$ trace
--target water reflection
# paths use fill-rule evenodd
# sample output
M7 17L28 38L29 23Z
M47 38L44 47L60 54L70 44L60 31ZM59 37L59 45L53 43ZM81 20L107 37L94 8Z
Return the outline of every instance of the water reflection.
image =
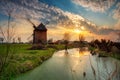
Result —
M80 56L85 56L90 55L89 50L88 52L88 48L84 47L80 48L79 49L78 47L79 51Z
M68 50L65 50L65 54L67 55L68 54Z
M76 49L71 49L66 52L65 50L62 50L55 53L52 58L45 62L40 66L28 73L24 74L20 76L16 79L14 80L107 80L111 78L112 76L112 80L120 80L120 74L119 76L120 70L120 63L119 61L112 58L99 58L96 56L92 56L87 48L78 48ZM116 67L117 65L117 69Z

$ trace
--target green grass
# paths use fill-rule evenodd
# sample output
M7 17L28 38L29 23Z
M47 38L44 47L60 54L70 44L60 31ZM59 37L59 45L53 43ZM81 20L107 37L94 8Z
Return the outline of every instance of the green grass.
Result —
M33 69L43 63L43 62L51 57L55 51L64 49L65 47L65 45L64 44L54 45L56 44L52 45L54 44L50 45L46 45L46 49L44 50L30 50L30 49L32 46L32 44L10 44L9 43L10 47L10 54L7 60L7 64L6 64L2 73L0 74L0 78L3 80L10 80L10 78L12 78L22 73L24 73L28 71ZM0 55L2 58L3 59L4 59L7 53L7 46L8 44L1 44L0 45ZM68 48L72 48L74 47L73 45L69 45Z
M104 51L99 51L99 56L106 57L110 57L120 60L120 54L119 53L115 53L111 52L108 53Z
M55 50L56 52L56 49L52 48L48 48L45 50L29 50L29 48L33 45L27 44L10 44L10 55L7 60L8 63L6 64L3 72L1 74L3 75L0 75L0 78L3 80L7 80L8 78L8 80L12 77L16 77L15 76L25 72L33 69L42 63L46 60L49 59L53 54ZM2 56L3 60L6 55L6 53L7 47L6 49L7 44L0 44L0 56Z
M89 46L89 50L91 51L94 51L96 48Z

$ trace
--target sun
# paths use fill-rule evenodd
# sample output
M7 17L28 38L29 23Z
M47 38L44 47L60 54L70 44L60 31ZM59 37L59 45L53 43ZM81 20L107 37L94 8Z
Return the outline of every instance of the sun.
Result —
M84 30L85 29L82 25L81 29Z
M78 29L74 29L74 32L79 34L79 33L82 31Z

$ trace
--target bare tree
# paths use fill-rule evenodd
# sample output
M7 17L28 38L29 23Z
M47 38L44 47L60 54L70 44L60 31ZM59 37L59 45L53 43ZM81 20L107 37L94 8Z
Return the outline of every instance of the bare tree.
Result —
M5 70L5 67L9 62L10 57L9 59L10 55L11 57L11 44L10 44L13 39L13 38L15 35L14 26L16 26L11 24L12 18L12 13L14 9L12 8L11 7L8 3L7 0L6 0L1 2L3 4L0 4L0 9L2 10L3 9L4 10L4 14L6 14L8 18L7 21L6 25L0 26L0 33L4 39L4 40L6 43L5 47L4 47L6 51L5 53L0 52L0 80L3 73L4 75ZM7 26L4 28L3 30L3 26Z
M83 34L79 34L79 47L82 47L84 43L85 37Z
M69 41L70 39L70 35L67 31L66 33L65 31L63 39L64 41L65 46L65 50L67 50Z
M79 41L82 42L86 39L85 38L83 34L79 34Z
M2 42L3 44L4 38L1 37L0 40L1 44Z
M70 39L70 35L67 31L66 33L65 31L63 39L69 41Z
M13 42L14 44L16 39L14 38L13 38Z
M21 37L18 37L18 43L21 43Z

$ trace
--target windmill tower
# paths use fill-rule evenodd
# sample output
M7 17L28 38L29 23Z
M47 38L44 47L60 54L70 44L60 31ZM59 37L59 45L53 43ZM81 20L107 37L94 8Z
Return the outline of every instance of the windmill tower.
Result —
M43 23L41 23L37 26L35 26L35 24L31 21L28 19L28 20L33 26L34 30L33 31L33 36L32 34L33 38L33 44L46 44L47 42L47 29Z

